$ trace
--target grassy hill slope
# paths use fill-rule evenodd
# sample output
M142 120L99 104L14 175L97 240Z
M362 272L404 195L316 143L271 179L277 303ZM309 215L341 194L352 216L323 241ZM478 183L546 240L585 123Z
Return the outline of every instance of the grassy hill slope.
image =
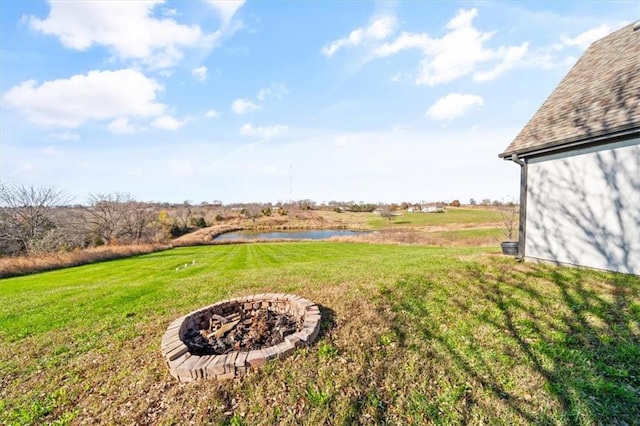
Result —
M640 406L640 277L519 263L490 253L486 248L457 248L314 242L189 247L0 281L0 424L86 423L105 424L414 424L430 423L509 424L635 424ZM233 381L180 384L168 375L158 345L168 323L185 313L225 298L264 292L293 292L322 305L322 332L315 345Z

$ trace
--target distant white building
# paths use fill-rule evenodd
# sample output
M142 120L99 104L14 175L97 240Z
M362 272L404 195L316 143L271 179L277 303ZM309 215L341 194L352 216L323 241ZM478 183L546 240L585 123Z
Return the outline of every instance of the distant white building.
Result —
M412 213L444 213L445 209L442 207L435 205L413 205L415 206L410 206L407 210L407 212Z

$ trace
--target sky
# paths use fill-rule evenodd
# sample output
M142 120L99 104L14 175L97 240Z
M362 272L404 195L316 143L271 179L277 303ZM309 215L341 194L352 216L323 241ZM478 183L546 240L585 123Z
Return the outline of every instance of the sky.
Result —
M391 202L505 200L519 197L519 165L497 158L592 42L640 18L640 1L553 1L297 1L171 0L18 1L0 0L0 184L57 188L72 197L75 203L87 204L90 194L127 193L141 201L180 202L285 202L289 200Z

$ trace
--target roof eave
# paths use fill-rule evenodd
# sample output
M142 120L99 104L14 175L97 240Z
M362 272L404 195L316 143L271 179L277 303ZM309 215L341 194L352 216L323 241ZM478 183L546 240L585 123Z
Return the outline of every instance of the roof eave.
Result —
M498 157L511 161L514 154L520 158L530 158L555 153L569 151L578 148L601 145L636 136L640 136L640 123L634 123L629 125L621 127L613 131L607 131L587 136L581 136L569 138L561 141L553 141L541 146L530 149L514 150L502 152Z

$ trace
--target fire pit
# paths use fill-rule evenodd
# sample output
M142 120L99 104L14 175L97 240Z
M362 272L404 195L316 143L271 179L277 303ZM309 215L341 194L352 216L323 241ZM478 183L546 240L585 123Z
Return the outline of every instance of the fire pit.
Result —
M182 382L188 382L202 378L229 379L244 373L250 368L259 368L271 359L281 359L292 353L296 348L311 344L318 335L321 316L318 306L312 302L294 295L267 293L222 301L210 306L202 308L177 319L170 324L162 339L161 348L163 356L172 376Z

